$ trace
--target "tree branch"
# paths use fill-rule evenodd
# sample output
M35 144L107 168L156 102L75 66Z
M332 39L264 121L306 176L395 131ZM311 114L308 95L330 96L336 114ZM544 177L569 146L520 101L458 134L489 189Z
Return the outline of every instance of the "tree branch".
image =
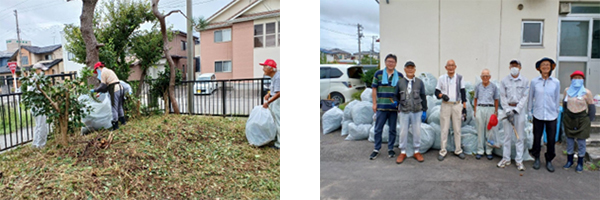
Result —
M36 88L42 93L45 98L49 100L53 108L58 112L60 112L58 105L45 93L47 92L45 92L40 88L39 84L36 84Z

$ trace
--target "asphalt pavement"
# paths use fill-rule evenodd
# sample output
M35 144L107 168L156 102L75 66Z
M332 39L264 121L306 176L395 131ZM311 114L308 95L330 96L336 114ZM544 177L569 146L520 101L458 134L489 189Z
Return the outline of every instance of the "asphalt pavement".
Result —
M387 144L382 144L382 150L376 160L369 160L369 156L373 149L373 143L366 141L345 141L339 130L324 136L320 131L320 188L321 199L598 199L600 195L600 171L585 171L581 174L575 173L575 166L568 170L562 168L566 161L566 156L561 154L565 147L558 144L556 148L557 156L552 162L556 170L552 173L546 170L544 157L542 160L543 166L537 171L532 168L533 161L524 161L526 170L522 172L517 170L513 159L511 166L502 169L495 166L502 159L496 155L492 160L488 160L484 157L480 160L476 160L474 155L468 155L464 161L449 152L445 160L441 162L437 160L438 150L430 150L424 154L425 161L420 163L413 158L407 158L401 165L395 164L395 158L387 158ZM395 148L396 155L400 153L399 149ZM543 146L542 153L546 150Z

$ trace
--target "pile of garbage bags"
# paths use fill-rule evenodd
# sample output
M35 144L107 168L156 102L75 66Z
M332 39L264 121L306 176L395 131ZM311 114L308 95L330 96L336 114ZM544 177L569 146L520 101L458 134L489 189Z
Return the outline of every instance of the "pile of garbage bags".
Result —
M344 110L329 111L323 115L323 124L324 134L331 132L341 125L341 136L347 136L346 140L367 140L371 142L375 142L374 135L375 122L374 119L374 113L372 109L372 91L369 87L361 95L361 101L355 100L346 105ZM429 73L422 73L418 76L424 83L427 96L427 102L428 106L426 122L421 124L421 138L419 152L424 153L431 149L439 150L441 147L441 138L440 113L442 101L434 96L435 88L437 84L437 78ZM478 77L473 85L470 81L465 81L465 88L467 95L467 116L465 121L461 122L461 146L465 154L475 154L477 150L477 144L478 140L476 124L476 119L474 118L473 99L475 86L482 81ZM504 128L502 119L506 115L499 105L498 125L492 129L488 139L493 142L498 148L494 148L492 152L498 156L502 156L502 148L505 134L514 134L512 128ZM526 121L525 128L525 151L523 155L524 160L532 160L530 155L528 149L532 148L533 140L532 124ZM450 123L446 148L448 152L452 152L456 149L454 141L454 132L452 123ZM412 140L412 128L409 128L408 140L406 150L408 157L412 157L414 152ZM389 128L386 122L382 132L382 142L387 143L389 139ZM397 123L396 130L397 134L395 146L399 145L401 123ZM511 144L512 155L513 160L515 155L515 142L516 138L512 136L513 140ZM498 86L499 81L490 81ZM492 148L491 146L484 144L488 148Z

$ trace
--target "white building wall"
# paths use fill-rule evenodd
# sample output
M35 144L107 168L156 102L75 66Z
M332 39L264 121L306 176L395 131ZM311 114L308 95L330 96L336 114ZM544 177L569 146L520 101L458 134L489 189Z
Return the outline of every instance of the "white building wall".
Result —
M403 65L406 60L413 60L417 66L417 72L429 72L437 76L446 73L445 66L447 59L454 59L457 66L457 73L462 74L466 81L474 82L484 68L490 69L494 81L509 74L508 66L509 61L514 58L518 59L522 62L524 75L529 79L540 74L535 69L535 62L546 55L556 60L557 48L558 1L520 0L446 0L442 1L434 0L396 0L388 4L384 1L380 1L380 15L381 55L383 59L390 51L398 56L397 70L403 71ZM543 47L521 47L521 22L525 19L544 20ZM523 11L516 9L520 3L524 5Z
M263 67L258 64L263 62L267 59L272 59L277 63L277 67L279 71L280 69L281 64L280 55L280 48L278 44L277 46L273 47L254 48L253 56L254 62L253 74L254 78L262 78L264 75L262 68ZM274 17L276 18L271 18L255 20L253 24L262 24L281 21L279 17ZM277 27L277 22L276 25Z
M85 65L72 61L74 60L69 60L68 53L69 55L69 53L66 48L67 41L66 39L63 31L61 31L61 37L62 51L62 55L65 73L72 71L77 71L78 74L80 74L84 66L85 68Z

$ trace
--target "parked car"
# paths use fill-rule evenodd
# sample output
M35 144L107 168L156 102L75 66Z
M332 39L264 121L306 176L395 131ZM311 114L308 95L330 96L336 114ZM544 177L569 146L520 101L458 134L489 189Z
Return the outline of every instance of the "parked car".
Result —
M363 74L363 67L359 65L347 64L321 64L320 69L320 99L332 99L340 103L343 103L347 101L351 100L351 95L356 92L367 87L361 79L361 74Z
M197 77L196 81L201 81L194 84L194 93L195 95L204 94L212 94L217 88L217 86L216 77L214 73L204 73Z

